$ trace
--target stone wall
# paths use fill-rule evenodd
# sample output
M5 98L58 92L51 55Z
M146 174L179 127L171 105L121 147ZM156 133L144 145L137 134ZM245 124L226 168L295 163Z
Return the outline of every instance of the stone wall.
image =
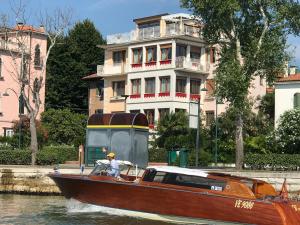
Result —
M46 175L53 171L53 167L41 167L19 166L0 166L0 192L28 193L29 194L61 194L58 188L55 183ZM300 172L283 172L261 171L240 171L242 172L235 171L213 170L216 172L224 172L239 176L261 179L270 183L274 186L277 191L281 189L284 178L287 178L288 190L294 196L298 197L300 189ZM66 169L60 169L60 173L66 173L64 174L72 173L79 174L80 172L79 168L71 169L64 168ZM85 169L84 174L89 174L92 169Z
M37 167L32 167L22 166L24 167L16 166L12 167L4 166L0 166L0 192L5 193L14 192L12 193L45 194L60 194L59 190L55 183L46 175L53 171L53 168ZM79 173L79 169L61 169L60 172L65 173ZM88 169L85 173L89 173Z

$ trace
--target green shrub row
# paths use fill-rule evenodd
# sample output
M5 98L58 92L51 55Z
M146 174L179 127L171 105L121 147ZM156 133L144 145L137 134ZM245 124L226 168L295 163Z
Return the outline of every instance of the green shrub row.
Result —
M60 164L65 162L66 161L77 160L78 156L78 152L76 151L78 150L73 147L69 146L47 146L42 149L43 150L38 151L37 156L37 165L47 165ZM30 165L31 163L31 154L30 150L10 150L4 149L6 150L0 150L0 164L7 165Z
M252 169L261 169L282 170L298 170L300 167L300 154L247 154L245 157L245 161L243 162L247 165L246 166L251 168Z

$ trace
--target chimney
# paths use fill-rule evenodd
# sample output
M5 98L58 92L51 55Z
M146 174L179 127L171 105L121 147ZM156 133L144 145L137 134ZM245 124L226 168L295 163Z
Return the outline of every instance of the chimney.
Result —
M288 77L289 73L289 65L287 60L284 65L284 77Z
M296 71L297 67L295 66L290 66L289 71L289 75L295 75L296 73Z
M45 32L45 28L44 25L41 24L39 28L39 31L43 33Z

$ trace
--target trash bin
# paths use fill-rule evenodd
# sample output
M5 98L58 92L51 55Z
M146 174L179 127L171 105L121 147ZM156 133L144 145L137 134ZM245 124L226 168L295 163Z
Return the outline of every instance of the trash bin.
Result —
M172 165L172 164L176 163L177 157L177 151L175 150L171 150L169 151L168 152L168 165Z
M187 167L188 161L188 151L185 149L173 149L169 151L168 152L168 165L172 165L176 164L181 167Z
M179 166L182 167L187 167L188 163L188 151L185 149L181 149L179 152Z

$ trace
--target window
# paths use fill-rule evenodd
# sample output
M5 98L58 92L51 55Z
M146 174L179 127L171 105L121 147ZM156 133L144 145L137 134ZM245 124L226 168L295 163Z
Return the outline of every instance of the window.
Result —
M146 78L145 81L145 93L150 94L154 94L155 92L155 78Z
M122 52L120 51L115 51L117 52L113 52L113 62L114 64L118 64L122 62Z
M216 49L215 48L211 48L210 51L210 61L211 63L215 63L216 61Z
M186 78L182 77L183 78L177 78L176 81L176 92L179 93L185 93L186 91Z
M142 62L142 48L135 48L137 49L132 49L133 55L133 64L141 64Z
M100 100L103 100L104 96L104 92L103 87L104 89L103 85L104 85L103 81L102 81L98 83L96 89L96 96L100 98Z
M210 126L213 122L215 120L215 116L214 111L206 111L206 126Z
M182 112L182 113L186 113L186 109L176 108L175 109L175 113Z
M170 109L168 108L163 108L159 109L159 119L163 119L167 114L169 114Z
M184 45L176 45L176 57L186 57L186 46Z
M27 60L24 56L21 63L21 75L22 79L26 80L27 76L28 69L28 65Z
M206 83L207 93L206 91L207 96L213 96L215 89L215 80L213 79L208 79L207 78Z
M172 59L172 46L170 45L163 45L165 46L161 46L161 61L167 61Z
M147 63L156 62L156 54L157 56L156 51L156 46L150 46L152 47L147 47L146 50L146 61Z
M95 112L95 114L103 114L103 109L96 109Z
M294 96L294 108L299 108L300 106L300 93L295 93Z
M149 125L153 125L154 123L155 110L153 109L145 109L144 112L147 118Z
M14 132L12 128L4 128L4 136L7 137L12 137L14 134Z
M113 90L113 95L114 97L124 95L125 93L125 81L114 81L116 82L112 82Z
M35 49L34 60L34 66L36 67L40 67L41 65L41 60L40 49L40 45L36 45Z
M161 85L160 88L160 92L163 93L169 93L170 91L170 77L161 77L160 80Z
M25 106L25 100L22 94L21 96L20 94L19 99L19 114L22 115L24 114Z
M190 83L190 94L200 94L200 92L201 80L191 80Z
M133 79L132 81L131 79L132 89L132 95L139 95L141 90L141 79Z
M193 47L192 45L190 55L192 61L195 60L193 61L198 61L200 60L201 52L201 48L199 47Z
M226 181L212 179L210 178L197 176L181 174L173 173L162 172L153 170L148 170L150 171L147 171L143 179L143 181L152 182L157 182L167 184L182 186L183 186L206 189L217 191L223 191L226 185Z

